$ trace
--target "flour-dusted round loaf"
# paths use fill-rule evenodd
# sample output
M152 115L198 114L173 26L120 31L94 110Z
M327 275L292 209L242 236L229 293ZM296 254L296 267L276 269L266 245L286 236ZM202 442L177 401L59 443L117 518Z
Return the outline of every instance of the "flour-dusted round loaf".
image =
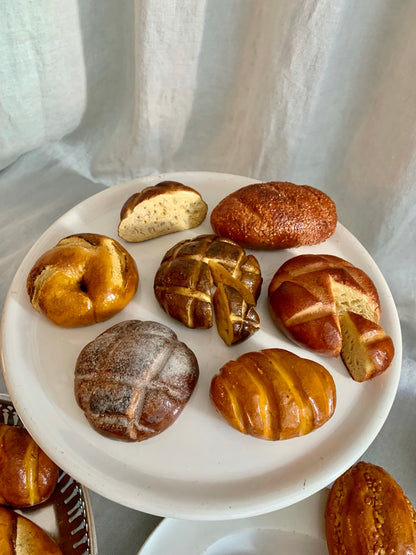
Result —
M322 426L333 416L336 404L336 389L332 376L321 364L300 357L284 349L272 348L243 354L234 361L228 361L211 381L210 396L217 410L232 427L245 434L268 440L281 440L305 435Z
M154 279L154 291L159 304L168 314L190 328L208 328L212 326L215 318L218 333L227 345L236 344L246 339L259 329L259 318L254 308L261 290L262 279L259 263L253 255L247 255L242 247L233 241L211 234L199 236L179 242L166 252Z
M346 311L352 311L375 323L380 320L381 308L378 293L374 283L365 272L344 259L331 255L306 254L294 257L285 262L275 273L269 284L268 296L271 313L278 327L294 341L322 354L332 356L339 356L342 345L342 334L339 316Z
M122 245L110 237L93 233L80 233L63 238L52 248L42 254L31 269L27 278L27 290L32 306L56 324L63 327L75 327L91 325L108 319L123 309L135 295L138 286L139 276L135 261Z
M179 340L174 331L162 324L151 321L127 320L112 326L84 347L79 355L76 363L74 388L76 400L89 422L98 432L111 437L129 441L142 441L160 433L173 424L180 414L189 400L196 385L199 375L199 368L195 353Z
M326 240L334 233L337 222L337 214L335 202L322 191L307 185L298 185L288 182L268 182L248 185L241 188L222 199L212 211L210 218L211 226L216 234L232 239L246 248L259 249L279 249L318 244Z
M121 210L118 231L119 236L128 242L141 242L164 235L196 227L202 223L206 216L208 207L199 192L181 183L173 181L164 181L152 186L147 187L129 197L124 204Z

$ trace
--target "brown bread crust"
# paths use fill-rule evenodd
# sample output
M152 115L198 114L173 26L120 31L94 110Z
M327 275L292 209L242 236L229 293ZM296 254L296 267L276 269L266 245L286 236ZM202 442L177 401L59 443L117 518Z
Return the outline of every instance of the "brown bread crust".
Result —
M416 553L416 516L413 507L401 488L393 478L382 468L376 465L361 461L354 465L334 482L328 497L325 514L326 539L330 555L352 554L357 555L371 555L394 554L412 555Z
M238 343L245 339L259 328L259 319L254 310L261 288L262 280L260 267L255 257L246 254L243 248L233 241L211 234L182 241L173 246L164 256L154 279L154 293L160 305L169 315L190 328L210 328L216 319L217 330L227 345ZM218 289L213 293L214 285Z
M62 555L62 551L51 537L41 528L36 524L24 516L4 507L0 507L0 553L3 555Z
M329 196L316 188L306 185L298 185L288 182L268 182L266 183L252 184L241 188L222 199L212 211L210 220L213 230L219 235L230 238L245 247L255 249L279 249L318 244L326 240L334 233L337 222L337 214L335 204Z
M139 277L135 261L122 245L113 239L102 235L90 233L82 233L65 237L54 247L42 254L31 269L27 278L27 290L32 306L56 324L63 327L74 327L85 326L106 320L122 310L134 296L138 287Z
M92 426L99 432L110 437L127 441L141 441L157 435L173 424L180 414L189 400L198 380L199 372L198 362L193 352L183 343L179 341L176 335L170 328L156 322L133 320L128 320L112 326L83 348L76 362L74 390L77 402Z
M342 338L339 314L349 310L360 313L366 318L375 322L379 321L381 311L378 293L374 284L367 274L344 259L330 255L311 255L296 256L285 262L275 273L269 285L268 298L272 317L279 328L292 340L324 355L337 356L341 353Z
M30 507L46 501L54 492L59 476L59 468L40 448L25 429L17 426L9 426L0 422L0 504L16 508Z
M334 412L336 404L336 393L335 384L331 375L324 367L317 363L300 357L286 350L274 348L243 354L234 361L227 362L212 380L210 390L210 397L217 410L231 426L243 433L267 440L282 440L307 434L324 424L330 419Z

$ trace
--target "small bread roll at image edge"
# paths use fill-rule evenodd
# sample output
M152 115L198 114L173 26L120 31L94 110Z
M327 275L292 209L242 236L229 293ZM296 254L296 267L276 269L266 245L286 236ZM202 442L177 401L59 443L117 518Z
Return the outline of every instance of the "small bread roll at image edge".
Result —
M165 235L199 226L204 220L207 214L208 206L196 190L181 183L173 181L164 181L153 186L147 187L140 192L134 194L128 198L121 209L118 230L119 237L129 242L142 242Z
M63 555L62 551L54 540L39 526L28 518L7 508L0 507L0 551L1 555Z
M59 467L44 453L25 429L18 426L12 426L0 423L0 504L15 508L23 508L35 506L48 500L55 490L59 476Z

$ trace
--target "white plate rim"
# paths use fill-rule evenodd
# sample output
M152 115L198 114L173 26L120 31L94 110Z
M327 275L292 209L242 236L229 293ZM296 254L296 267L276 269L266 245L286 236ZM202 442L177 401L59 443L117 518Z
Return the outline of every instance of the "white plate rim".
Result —
M374 420L365 424L365 432L339 455L335 456L325 468L320 468L302 484L274 495L256 499L251 497L233 500L229 503L210 499L208 503L196 502L192 495L188 498L179 499L170 492L156 494L150 489L143 488L130 496L128 487L118 492L119 482L112 476L100 475L95 467L82 461L68 460L67 453L58 442L50 443L38 419L34 414L28 398L24 396L24 386L17 380L16 372L12 370L13 361L10 333L7 326L12 309L12 304L18 294L22 281L26 276L29 261L33 260L35 253L40 253L50 246L51 237L57 234L57 229L71 217L105 199L108 203L113 197L119 200L129 191L136 191L138 186L145 186L164 180L175 180L185 182L198 189L195 183L207 181L213 184L220 182L233 188L258 181L248 177L209 172L174 172L147 176L106 189L83 201L67 212L45 231L28 252L15 275L6 298L1 322L2 346L2 358L6 385L21 418L27 428L44 450L65 470L94 491L117 502L135 509L161 516L185 518L193 520L214 520L218 518L233 519L251 516L279 509L299 501L325 487L357 460L376 437L388 415L396 393L400 376L401 358L401 337L399 320L392 296L385 280L373 259L355 237L338 222L337 229L359 253L367 266L367 270L383 294L384 310L388 309L391 325L395 329L389 330L395 339L395 358L387 380L389 385L383 393L383 407ZM314 358L313 354L303 351L303 357ZM316 247L323 252L326 244L322 244ZM174 323L168 319L163 322L174 327ZM200 231L196 228L192 235L197 235ZM170 483L162 484L169 490ZM296 346L290 345L291 350L296 351ZM267 283L263 283L263 292L267 287ZM179 235L172 242L180 239ZM256 256L259 251L252 251Z

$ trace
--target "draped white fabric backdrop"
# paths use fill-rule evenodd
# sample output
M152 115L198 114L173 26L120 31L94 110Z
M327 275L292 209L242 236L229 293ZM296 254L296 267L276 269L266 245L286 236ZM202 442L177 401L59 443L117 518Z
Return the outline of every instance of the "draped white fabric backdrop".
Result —
M0 187L26 205L41 183L48 183L49 214L54 217L70 206L58 200L68 198L68 188L85 188L85 194L142 175L169 171L202 170L240 174L263 180L285 180L313 185L328 193L336 202L340 221L362 242L383 271L398 306L404 341L403 373L398 397L383 430L366 455L375 462L385 450L394 451L405 437L410 450L391 459L389 468L416 503L416 439L414 434L416 383L416 230L416 2L412 0L259 0L129 0L123 1L63 0L0 0L0 170ZM21 258L3 260L1 268L8 280L33 240L30 230L21 231ZM3 247L10 239L19 210L0 210Z

